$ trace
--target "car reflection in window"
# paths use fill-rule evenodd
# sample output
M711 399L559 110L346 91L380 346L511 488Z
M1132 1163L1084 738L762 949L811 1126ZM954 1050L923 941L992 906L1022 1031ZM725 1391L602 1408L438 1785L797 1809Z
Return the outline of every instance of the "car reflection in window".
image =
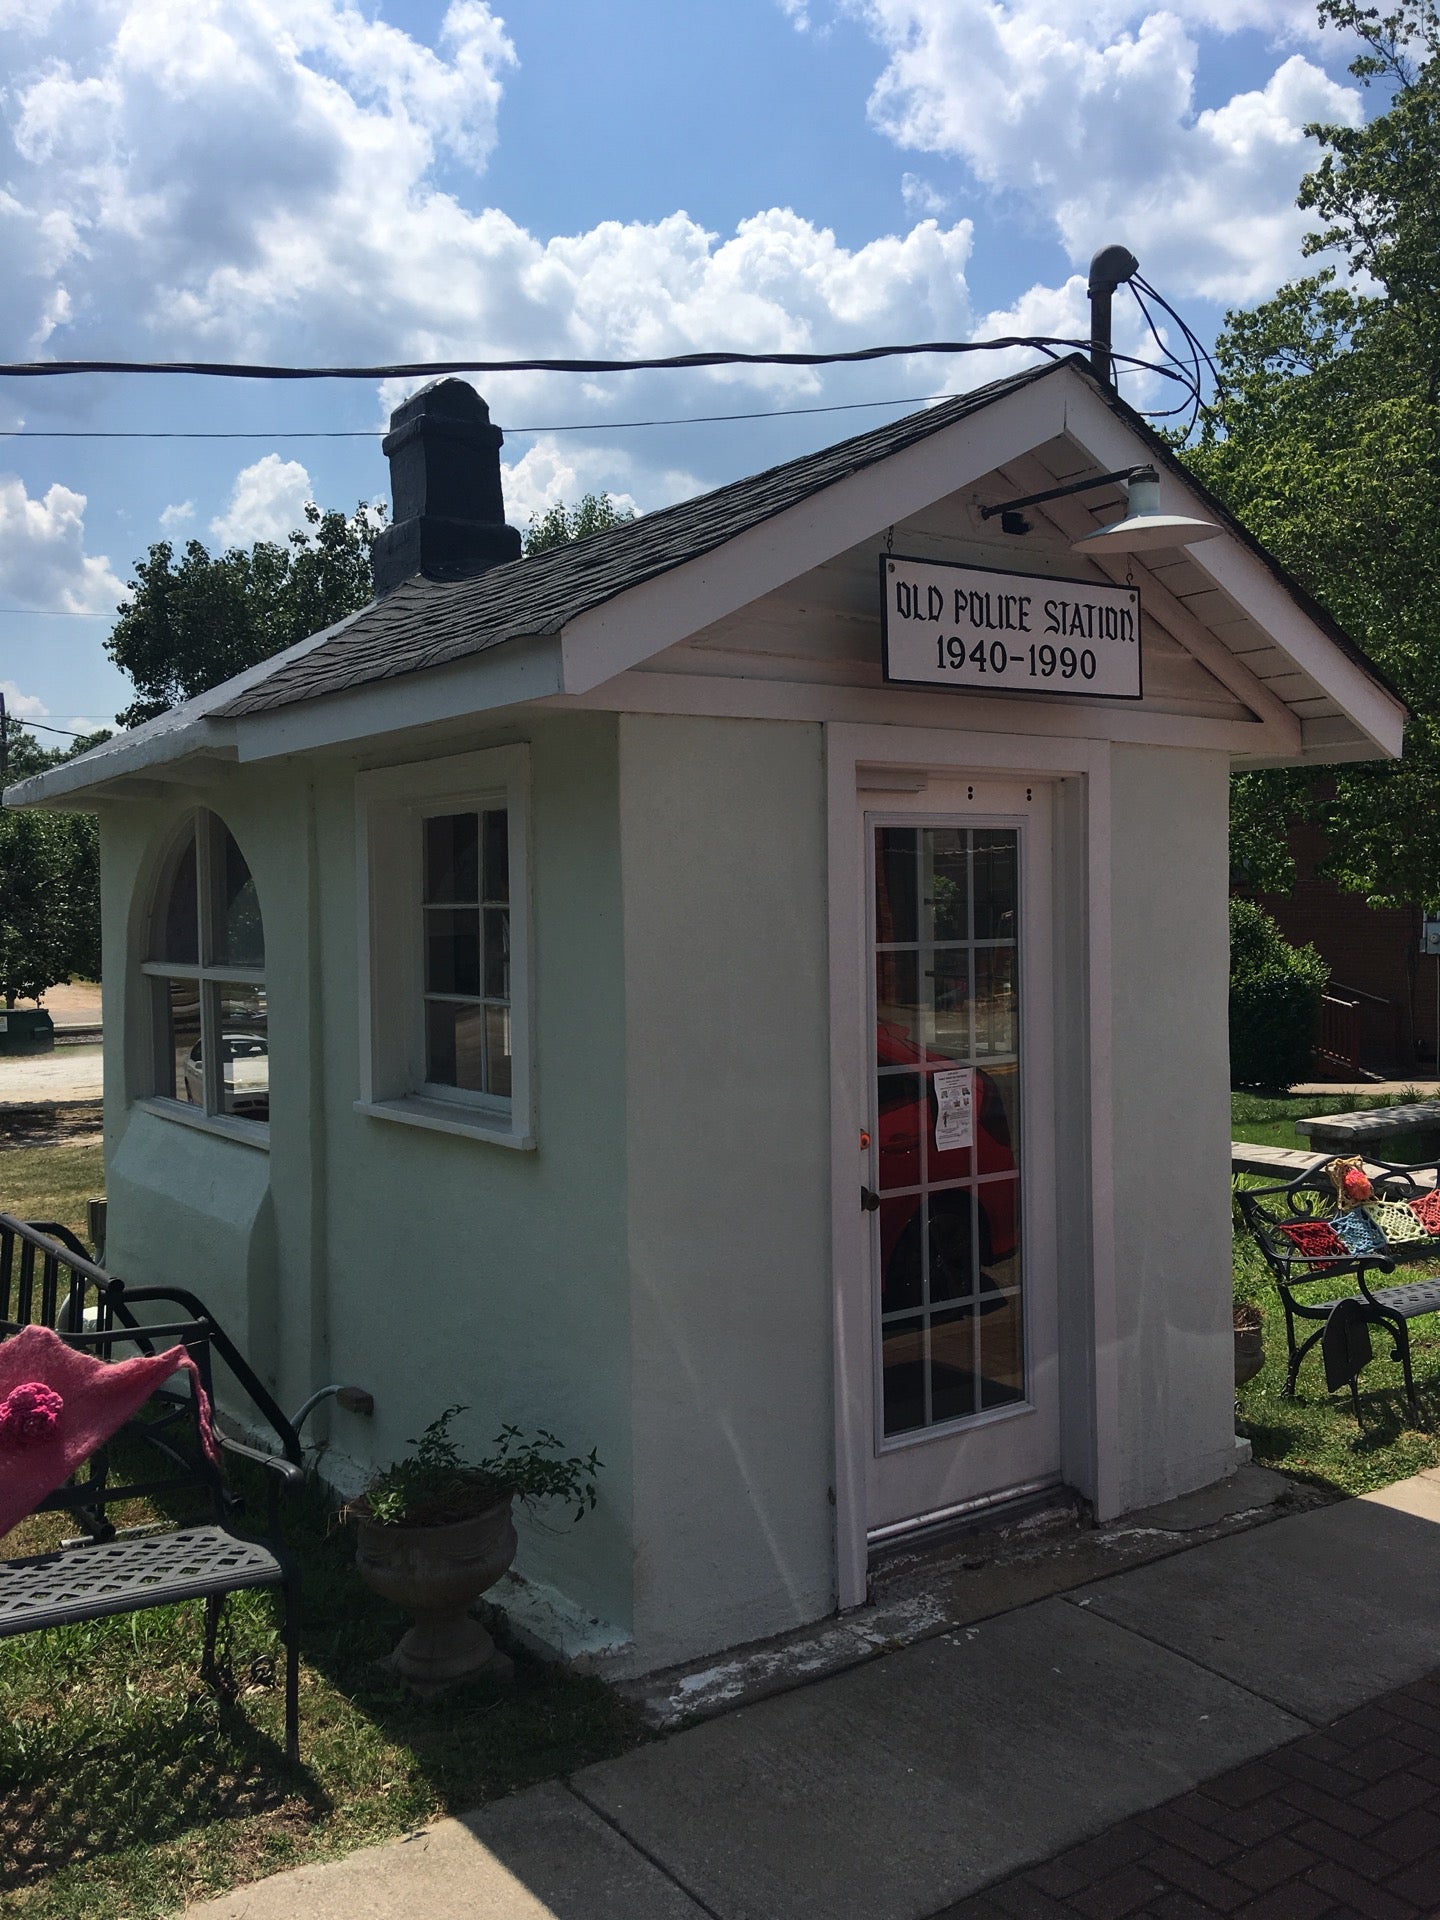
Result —
M269 1121L268 1042L265 1036L250 1032L228 1031L222 1034L222 1067L224 1082L222 1111L256 1121ZM202 1043L197 1041L186 1058L183 1075L186 1100L203 1108L205 1101Z

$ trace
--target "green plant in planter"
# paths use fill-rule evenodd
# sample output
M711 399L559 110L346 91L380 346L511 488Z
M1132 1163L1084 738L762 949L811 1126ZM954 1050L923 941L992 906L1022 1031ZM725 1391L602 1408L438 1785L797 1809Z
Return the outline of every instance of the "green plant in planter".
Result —
M459 1404L450 1406L413 1441L414 1453L390 1464L355 1505L358 1513L383 1526L434 1527L466 1520L510 1496L528 1508L556 1500L572 1506L576 1522L596 1506L595 1476L602 1465L594 1448L587 1456L564 1456L562 1441L543 1428L528 1440L514 1424L502 1425L489 1455L476 1462L466 1462L450 1431L452 1420L469 1409Z

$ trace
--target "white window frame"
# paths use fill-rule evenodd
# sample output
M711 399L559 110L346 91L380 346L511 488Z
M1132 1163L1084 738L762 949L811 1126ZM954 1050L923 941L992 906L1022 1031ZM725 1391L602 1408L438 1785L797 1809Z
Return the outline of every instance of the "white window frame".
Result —
M516 745L376 770L356 777L360 1012L360 1097L355 1110L371 1116L529 1150L534 1149L532 917L529 869L529 749ZM438 812L482 812L501 808L507 815L511 939L510 989L512 1083L510 1098L458 1089L436 1089L425 1080L422 822Z
M223 1062L217 1041L222 1024L217 997L230 984L265 989L267 969L213 961L214 940L216 827L234 836L223 817L209 808L196 808L186 816L183 833L177 830L166 851L145 923L145 955L138 968L147 981L148 1046L146 1083L134 1104L164 1118L269 1150L270 1123L223 1111ZM167 993L169 980L194 980L200 1024L203 1106L158 1091L155 1083L175 1070L169 1052L168 1019L162 1023L158 1009L159 995ZM188 843L195 846L197 887L197 963L148 957L159 946L178 867Z

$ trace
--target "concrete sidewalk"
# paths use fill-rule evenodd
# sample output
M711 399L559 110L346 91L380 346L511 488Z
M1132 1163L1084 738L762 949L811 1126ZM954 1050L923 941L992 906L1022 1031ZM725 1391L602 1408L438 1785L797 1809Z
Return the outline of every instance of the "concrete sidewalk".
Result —
M190 1911L226 1920L687 1920L930 1920L930 1916L1139 1915L1408 1916L1440 1910L1440 1689L1426 1678L1440 1666L1440 1470L1372 1495L1255 1526L933 1638L758 1703L400 1842L275 1877ZM1353 1886L1382 1887L1381 1866L1396 1884L1359 1905ZM1408 1898L1424 1881L1434 1855L1434 1899ZM1346 1848L1369 1860L1369 1875L1345 1863Z

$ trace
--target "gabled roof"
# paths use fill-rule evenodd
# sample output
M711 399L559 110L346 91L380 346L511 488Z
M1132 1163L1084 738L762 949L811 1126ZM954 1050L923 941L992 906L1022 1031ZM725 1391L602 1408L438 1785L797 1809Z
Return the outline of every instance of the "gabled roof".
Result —
M1126 431L1110 464L1123 466L1138 441L1141 457L1166 468L1269 576L1311 636L1334 647L1350 664L1351 692L1328 694L1318 708L1339 718L1358 690L1354 670L1377 689L1386 712L1380 731L1357 732L1356 741L1392 739L1381 751L1396 752L1405 705L1381 672L1281 566L1182 465L1168 445L1076 354L995 382L829 447L565 546L506 563L467 581L407 580L388 596L165 714L10 790L9 803L21 805L84 805L83 796L176 759L200 755L232 759L251 721L283 710L494 653L507 643L533 639L557 648L566 629L623 595L701 560L777 516L802 512L818 496L1045 381L1079 380L1089 409L1098 400ZM1297 691L1284 690L1281 700L1315 709L1321 688L1296 671Z
M224 716L251 714L441 665L525 636L555 634L576 617L643 582L714 550L751 527L1046 376L1050 364L997 382L861 435L564 546L504 563L469 581L439 582L415 577L360 613L322 645L283 663L213 710Z

